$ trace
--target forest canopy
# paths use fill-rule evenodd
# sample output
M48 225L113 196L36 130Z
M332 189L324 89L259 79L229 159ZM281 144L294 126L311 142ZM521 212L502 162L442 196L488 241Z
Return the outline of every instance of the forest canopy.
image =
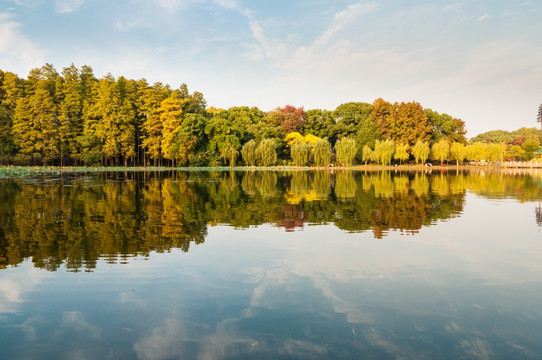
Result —
M371 103L350 102L339 105L335 110L309 109L288 105L266 112L254 107L238 106L227 109L208 107L203 94L197 91L190 92L186 83L175 88L160 82L150 84L144 79L135 80L107 74L98 79L90 66L77 67L72 64L58 72L50 63L30 71L26 79L8 71L0 70L0 162L20 164L79 165L209 166L266 165L324 165L335 162L345 165L364 162L384 163L436 159L431 151L436 144L440 143L439 160L468 160L469 151L461 151L460 146L468 147L464 122L460 119L425 108L417 102L392 103L380 98ZM532 157L539 147L540 137L538 130L526 132L521 140L508 136L493 137L506 143L504 152L514 145L518 157ZM422 152L429 148L428 156L417 156L414 150ZM450 149L455 146L457 159L453 158ZM485 136L480 141L489 142Z

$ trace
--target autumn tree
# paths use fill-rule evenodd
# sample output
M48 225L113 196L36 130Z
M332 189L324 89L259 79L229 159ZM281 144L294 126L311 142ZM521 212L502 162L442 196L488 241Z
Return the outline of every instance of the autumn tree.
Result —
M38 81L35 88L30 96L20 98L17 103L14 113L13 124L13 135L15 144L19 147L19 152L24 156L32 160L39 159L45 163L53 159L58 153L59 138L58 119L56 108L49 88L47 82L43 81Z
M179 133L181 126L183 113L181 108L182 102L174 96L163 100L158 110L160 122L162 123L162 134L160 146L161 147L162 155L165 159L171 160L173 166L175 166L175 162L180 158L179 149L180 146L179 141Z
M14 142L12 130L14 113L18 99L22 98L23 90L23 80L19 78L16 74L9 72L4 72L0 70L0 159L4 160L14 155L16 151L16 147Z
M276 110L269 113L268 118L269 123L282 129L283 135L291 132L298 132L302 130L303 124L306 120L307 116L303 108L303 107L296 108L295 106L287 105L283 108L277 108Z
M140 106L143 118L143 121L141 129L141 145L149 156L154 161L154 165L157 166L161 156L161 147L163 126L159 114L158 110L161 104L169 95L171 91L168 86L165 86L161 83L156 83L151 87L140 89Z
M395 141L405 143L412 146L419 140L426 141L430 138L431 126L420 104L416 102L402 103L396 103L392 104L381 99L376 99L370 117L375 122L377 129L382 133L382 139Z

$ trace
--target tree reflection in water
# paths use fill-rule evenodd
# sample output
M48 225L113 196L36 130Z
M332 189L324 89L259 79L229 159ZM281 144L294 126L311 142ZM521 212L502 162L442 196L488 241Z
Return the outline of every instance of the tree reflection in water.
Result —
M467 189L489 198L513 197L520 201L540 201L539 177L527 175L507 175L498 172L433 174L392 172L314 171L273 172L263 171L231 172L185 172L155 173L151 172L109 173L82 176L46 177L38 179L19 179L3 180L0 189L0 268L17 265L27 258L31 258L35 266L53 271L63 264L72 271L92 271L99 259L114 263L139 255L148 256L151 251L164 252L176 247L188 252L191 245L204 243L209 225L225 224L241 229L268 223L292 232L311 224L333 224L344 231L353 232L372 231L375 238L382 239L392 229L410 235L438 221L457 217L462 213ZM541 211L537 211L537 222L541 223Z

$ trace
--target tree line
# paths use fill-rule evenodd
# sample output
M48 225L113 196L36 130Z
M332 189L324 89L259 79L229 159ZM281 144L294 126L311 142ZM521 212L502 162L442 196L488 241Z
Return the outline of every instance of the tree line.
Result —
M0 70L0 159L1 163L62 165L229 166L313 165L326 166L333 161L344 165L366 162L383 164L433 160L441 161L483 158L488 155L476 155L468 149L464 121L426 108L415 102L392 103L378 98L372 103L352 102L339 105L335 110L306 109L289 105L267 112L254 107L241 106L224 109L208 107L202 92L189 92L186 83L174 89L163 83L148 84L145 79L133 80L121 76L115 79L110 73L97 79L89 65L64 67L60 74L50 63L30 71L26 79L19 78L16 74Z

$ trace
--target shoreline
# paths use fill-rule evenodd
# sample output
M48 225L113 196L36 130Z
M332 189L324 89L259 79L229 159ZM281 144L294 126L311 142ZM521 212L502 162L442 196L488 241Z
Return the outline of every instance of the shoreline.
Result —
M106 166L72 166L68 167L50 166L16 166L12 165L0 166L0 177L15 177L50 174L62 174L120 172L157 172L180 171L194 172L233 171L282 171L286 172L291 171L357 171L362 172L372 171L417 172L430 172L437 171L441 172L454 171L475 171L522 170L542 170L542 163L536 163L536 166L519 165L521 166L501 165L436 165L429 166L408 164L383 166L379 165L327 166L322 167L314 166L277 166L265 167L261 166L211 167L156 167L152 166L148 167L136 166L131 167L115 166L108 167Z

